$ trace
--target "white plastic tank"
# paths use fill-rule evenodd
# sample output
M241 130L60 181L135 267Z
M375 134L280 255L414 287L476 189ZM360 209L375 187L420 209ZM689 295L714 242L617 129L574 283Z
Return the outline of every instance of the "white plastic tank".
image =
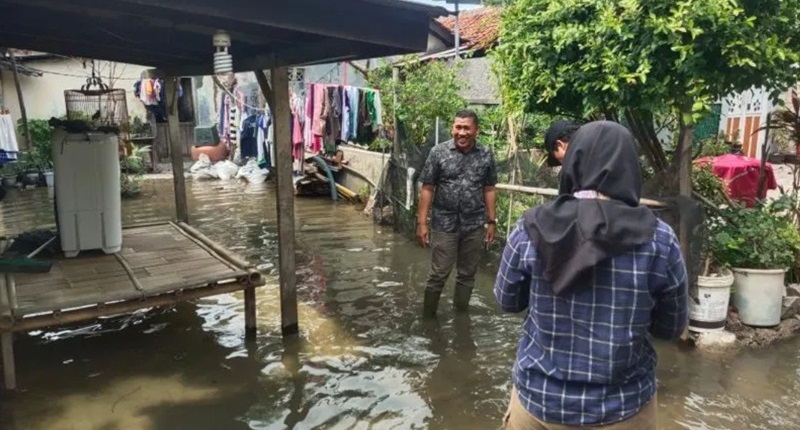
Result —
M121 196L120 187L120 169L118 151L118 140L117 135L97 132L87 133L68 133L62 130L56 130L53 135L53 151L56 207L58 226L62 249L68 258L77 256L81 251L101 249L108 254L120 251L122 246Z

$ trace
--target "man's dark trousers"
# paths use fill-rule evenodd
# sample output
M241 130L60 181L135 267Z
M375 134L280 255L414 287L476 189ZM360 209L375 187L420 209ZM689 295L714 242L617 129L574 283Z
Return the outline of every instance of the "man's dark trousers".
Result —
M431 267L426 286L423 312L425 316L431 317L435 316L441 294L454 266L456 266L456 282L454 296L454 305L457 311L468 311L470 297L475 283L475 275L484 251L484 237L485 233L483 228L476 228L465 232L447 233L436 231L431 232L430 243L432 254Z

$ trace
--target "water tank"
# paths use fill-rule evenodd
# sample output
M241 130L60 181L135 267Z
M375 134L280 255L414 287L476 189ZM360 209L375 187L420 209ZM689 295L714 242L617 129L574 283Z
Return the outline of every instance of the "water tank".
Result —
M122 244L120 173L118 150L118 139L116 135L98 132L82 133L68 133L62 130L56 130L53 134L53 151L57 221L62 250L68 258L75 257L82 251L100 249L108 254L120 251Z

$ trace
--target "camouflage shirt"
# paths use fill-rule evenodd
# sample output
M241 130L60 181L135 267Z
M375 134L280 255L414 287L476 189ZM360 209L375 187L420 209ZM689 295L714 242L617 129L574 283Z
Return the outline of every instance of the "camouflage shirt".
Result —
M487 221L485 207L483 188L487 186L494 186L497 181L496 167L493 154L490 149L477 144L468 153L463 153L457 149L454 142L450 140L436 146L431 150L419 179L425 185L434 185L435 189L432 207L431 230L445 233L468 232L483 226Z

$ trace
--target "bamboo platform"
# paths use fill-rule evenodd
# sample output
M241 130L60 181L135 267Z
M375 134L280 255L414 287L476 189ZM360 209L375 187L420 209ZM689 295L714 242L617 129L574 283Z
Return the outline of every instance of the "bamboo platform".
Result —
M168 305L204 297L244 290L247 332L255 331L255 287L264 285L262 277L248 262L226 250L187 224L164 223L123 229L123 249L118 253L106 255L101 252L82 252L78 258L56 258L49 273L32 273L0 274L0 332L3 338L3 352L6 387L15 385L13 370L13 351L10 344L11 333L81 322L104 316L118 315L150 307Z

